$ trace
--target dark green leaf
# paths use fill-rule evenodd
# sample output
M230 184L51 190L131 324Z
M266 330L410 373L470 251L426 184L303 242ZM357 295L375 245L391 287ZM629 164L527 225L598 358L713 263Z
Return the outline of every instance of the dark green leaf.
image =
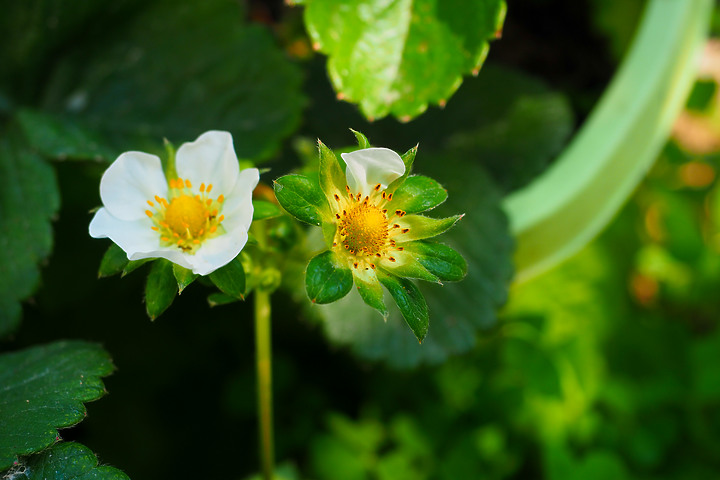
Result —
M379 118L391 114L406 121L423 112L429 103L444 104L462 82L462 76L479 70L488 54L489 40L496 37L504 19L505 5L502 0L482 0L470 3L459 0L399 2L348 2L340 0L306 0L305 24L315 46L328 55L328 71L338 95L351 102L357 103L367 118Z
M7 468L15 461L17 455L24 455L38 451L54 443L58 435L57 429L73 425L84 419L86 412L83 403L98 399L106 393L101 378L110 374L114 368L107 353L99 345L77 341L63 341L0 355L0 383L2 390L0 401L0 470Z
M114 159L119 153L106 147L106 141L90 130L81 126L78 122L68 122L67 120L51 114L26 109L18 112L17 119L24 133L31 148L35 149L42 155L55 160L102 160L109 161Z
M385 275L379 275L380 282L389 292L395 301L403 317L413 332L419 342L422 342L428 332L429 322L429 313L427 304L422 294L414 283L408 279Z
M447 199L447 191L436 181L428 177L422 176L410 176L393 192L392 208L400 209L410 214L423 212L433 208L442 203Z
M452 248L442 244L419 241L406 244L405 250L418 255L418 261L431 273L437 276L440 280L447 281L459 281L463 279L467 273L467 263L463 257Z
M163 259L157 259L153 263L147 279L145 291L146 310L151 319L154 320L164 312L172 303L178 291L178 285L173 272L173 265L170 261Z
M308 296L313 303L324 304L333 302L345 296L351 290L353 283L353 278L351 270L346 267L338 265L334 255L331 251L326 251L314 257L309 263L306 272L305 284Z
M18 472L10 478L14 480L129 480L128 476L116 468L104 465L98 465L98 458L90 449L78 443L71 442L57 444L39 454L30 457L14 468L11 472Z
M173 273L175 278L177 282L178 290L178 294L181 294L185 288L191 284L199 275L195 274L190 270L173 263Z
M263 220L277 217L283 214L279 207L275 204L267 201L259 200L253 200L253 221L258 220Z
M51 251L53 240L50 220L57 212L60 201L54 171L44 160L13 143L16 138L7 138L0 142L0 336L6 335L14 330L20 322L21 308L19 302L33 293L40 279L38 267L38 263L44 260Z
M246 288L246 278L243 266L239 258L236 258L224 266L209 274L209 278L220 291L232 297L243 300Z
M122 273L129 263L126 252L114 243L112 243L104 255L101 261L98 273L98 277L101 278L111 276Z
M321 223L321 210L327 207L327 201L323 193L316 184L306 177L301 175L287 175L277 179L274 183L274 189L277 200L283 208L296 218L309 224L319 226Z
M92 125L121 150L157 151L162 138L167 138L177 145L194 139L204 131L213 129L226 130L233 134L235 151L240 158L263 158L272 154L279 146L281 140L296 128L304 101L300 93L301 77L298 69L275 44L275 40L265 27L243 23L243 4L236 2L208 2L197 0L179 3L167 1L153 2L130 22L117 22L123 27L110 37L114 42L100 46L90 44L56 60L55 74L51 79L45 107Z

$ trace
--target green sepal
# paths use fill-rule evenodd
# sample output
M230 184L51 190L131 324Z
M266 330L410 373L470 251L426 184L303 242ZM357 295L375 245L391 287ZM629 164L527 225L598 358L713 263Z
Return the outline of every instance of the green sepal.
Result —
M364 149L372 147L366 136L362 133L361 132L350 129L350 130L355 136L358 142L358 145L360 149Z
M384 302L384 297L381 285L376 276L374 271L370 271L366 272L354 272L354 281L361 299L369 306L380 312L386 320L388 316L388 312Z
M319 153L320 157L319 168L319 181L320 187L327 198L332 198L334 194L338 194L345 191L346 181L345 175L333 151L330 149L319 140L318 141Z
M274 203L262 200L252 200L253 208L253 221L260 220L264 220L278 217L282 215L282 212L278 206Z
M386 190L387 193L392 193L402 185L410 175L416 154L418 149L418 145L415 146L403 154L401 157L402 160L405 165L405 173L400 177L396 179L390 184Z
M189 286L199 275L193 273L192 271L181 266L173 263L173 273L178 285L178 294L181 294L187 286Z
M457 215L450 217L438 219L419 215L407 215L397 222L404 228L409 228L409 232L398 234L394 239L398 242L405 242L413 240L417 240L434 237L443 233L456 224L464 215Z
M351 290L353 283L353 276L350 269L341 265L337 260L335 254L330 251L326 251L312 258L307 266L305 279L306 289L309 298L313 303L324 304L333 302L345 296Z
M387 271L393 275L400 277L418 279L436 283L441 283L439 278L428 270L411 255L409 255L405 252L402 252L402 257L400 257L400 251L396 254L393 255L399 259L394 263L383 261L382 264L382 269Z
M333 243L337 229L337 225L333 222L324 222L321 227L322 229L323 237L328 248L332 248Z
M421 344L426 335L429 327L429 311L425 300L422 294L412 281L406 279L380 273L378 273L378 278L382 284L389 292L395 301L403 317Z
M328 208L326 197L315 182L302 175L293 174L278 178L274 183L274 189L276 197L281 206L290 214L299 220L309 224L319 226L322 220L322 212Z
M221 292L212 292L207 298L208 305L212 308L213 307L230 304L235 302L240 301L239 299L223 293Z
M467 273L467 263L463 257L456 251L452 248L444 244L418 241L403 244L405 251L417 256L417 261L427 269L431 273L437 276L440 280L447 281L459 281L463 279Z
M176 167L176 151L174 147L170 141L164 138L164 145L167 156L166 158L161 159L162 166L164 174L166 179L174 179L178 178Z
M107 277L122 273L128 264L129 262L127 255L121 248L114 243L112 243L102 258L98 272L98 278Z
M153 321L162 314L172 303L178 291L178 285L173 272L173 265L170 261L163 259L157 259L152 265L146 284L145 290L146 312Z
M409 214L419 213L433 208L443 203L447 199L448 193L438 182L431 178L424 176L410 176L401 184L397 188L393 193L393 198L390 204L393 209L399 209L404 211Z
M224 266L214 271L207 276L218 289L225 294L240 300L244 300L246 285L246 276L241 260L237 257Z
M143 265L149 262L156 260L156 258L144 258L144 259L129 261L126 265L122 272L121 278L127 275L131 273Z

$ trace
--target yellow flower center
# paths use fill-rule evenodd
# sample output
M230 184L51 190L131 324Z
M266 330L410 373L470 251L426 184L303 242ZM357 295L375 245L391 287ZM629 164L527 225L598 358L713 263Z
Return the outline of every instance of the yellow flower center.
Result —
M385 214L377 206L364 203L360 203L346 212L339 223L339 227L345 237L342 244L347 245L349 251L355 253L361 252L367 255L374 255L382 250L388 235L388 221Z
M188 233L195 238L199 233L205 227L206 219L206 207L198 198L186 195L182 195L172 200L165 212L165 220L169 227L172 231L181 235Z
M375 269L378 261L397 262L393 252L404 250L403 246L398 246L393 238L397 235L406 233L410 230L401 226L398 219L404 216L405 212L401 210L388 211L388 205L392 200L392 195L381 190L381 185L376 185L371 194L364 197L360 194L354 195L346 185L347 197L334 194L335 202L333 206L337 223L336 235L333 241L333 246L339 252L346 254L350 265L356 269Z
M157 195L146 203L155 211L148 210L144 211L153 222L152 229L158 233L161 246L175 246L184 252L194 254L197 248L206 240L225 232L221 224L225 217L220 214L225 197L221 194L215 200L209 195L214 186L201 184L198 193L194 192L190 181L178 178L169 180L169 201Z

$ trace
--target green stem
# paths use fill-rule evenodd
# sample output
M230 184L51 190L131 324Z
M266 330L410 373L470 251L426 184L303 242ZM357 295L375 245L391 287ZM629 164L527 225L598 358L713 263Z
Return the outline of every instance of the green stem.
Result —
M672 123L682 106L693 82L698 53L706 38L713 5L712 0L651 0L633 45L623 64L590 117L560 158L540 177L527 187L510 195L503 201L517 244L515 258L517 282L529 279L574 254L593 238L612 218L636 187L666 141Z
M273 475L274 454L273 437L272 388L271 353L271 319L270 292L258 288L255 292L256 355L258 390L259 430L261 465L264 480L273 480Z

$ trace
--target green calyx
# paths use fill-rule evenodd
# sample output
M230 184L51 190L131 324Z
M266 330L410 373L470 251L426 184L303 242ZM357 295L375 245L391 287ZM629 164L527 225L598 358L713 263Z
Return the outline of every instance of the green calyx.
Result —
M320 162L317 180L301 175L286 175L274 181L275 193L279 203L290 215L303 222L321 227L328 250L316 256L310 261L306 271L306 289L309 299L314 303L322 304L334 302L348 294L354 284L365 303L387 317L383 288L387 290L420 342L427 335L429 314L425 300L412 280L422 280L437 283L462 280L467 270L467 265L462 257L449 246L425 241L452 228L463 216L459 215L440 219L419 215L443 203L448 197L447 191L436 181L429 177L410 175L417 151L417 146L410 149L390 166L386 165L386 159L393 163L392 152L385 149L371 149L365 154L353 157L354 165L347 156L342 159L349 164L345 173L334 152L318 141ZM371 148L368 140L362 133L353 131L361 150Z

